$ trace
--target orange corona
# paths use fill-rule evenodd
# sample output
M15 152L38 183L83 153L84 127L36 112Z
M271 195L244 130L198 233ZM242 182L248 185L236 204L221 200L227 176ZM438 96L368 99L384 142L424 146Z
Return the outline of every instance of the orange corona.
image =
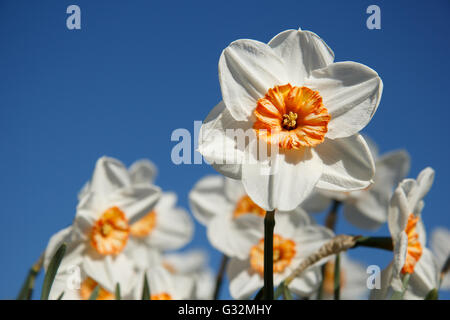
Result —
M268 90L264 97L258 100L254 113L256 120L253 126L258 136L263 139L272 144L277 144L284 149L299 149L303 147L314 147L323 142L328 129L328 124L331 118L330 114L323 104L322 98L318 92L305 87L298 87L288 84L286 85L276 86Z
M405 263L401 271L403 274L408 273L410 274L414 272L414 268L416 264L419 260L421 256L423 251L422 246L419 240L419 236L416 229L419 218L412 214L409 214L407 225L405 229L408 239L407 251Z
M275 234L273 238L273 269L274 273L280 273L284 271L287 266L289 266L292 260L296 253L295 242L289 239L285 239L280 236ZM257 272L262 276L264 271L264 239L261 239L258 244L252 247L250 251L250 264L252 269Z
M254 203L248 195L245 195L239 199L236 205L236 207L233 213L233 218L237 218L245 214L254 214L258 216L264 217L265 215L265 210L261 208L255 203Z
M93 279L88 277L81 283L80 290L80 296L82 300L88 300L96 287L98 286L98 283L94 280ZM116 298L113 294L101 287L100 286L99 291L96 300L113 300Z
M165 292L162 292L162 293L151 295L150 300L172 300L172 298L170 294Z
M127 219L124 213L117 207L112 207L105 211L99 219L97 220L92 228L90 242L94 249L99 253L104 255L113 254L117 254L121 252L125 246L127 242L129 234L129 227Z
M142 218L131 225L130 230L131 235L137 237L143 237L147 236L152 232L156 225L156 220L157 216L155 211L151 211L146 215Z

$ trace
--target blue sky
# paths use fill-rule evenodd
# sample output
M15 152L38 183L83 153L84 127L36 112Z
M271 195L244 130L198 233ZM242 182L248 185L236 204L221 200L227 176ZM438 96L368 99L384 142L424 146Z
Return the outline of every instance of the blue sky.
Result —
M273 1L125 1L76 0L12 1L0 1L0 171L0 227L0 298L15 298L29 267L45 247L50 236L72 222L77 202L76 194L92 172L96 159L103 155L116 157L128 165L138 158L150 158L159 168L158 183L163 189L177 191L181 206L188 207L187 194L198 179L215 171L207 165L173 165L169 154L175 143L170 140L172 131L177 128L193 129L193 120L202 120L221 98L216 66L221 52L232 40L250 38L266 42L282 30L301 27L319 34L335 52L336 61L352 60L366 64L378 72L385 83L380 107L365 131L379 144L381 152L405 147L413 157L410 176L415 177L424 166L432 166L436 171L435 184L427 197L423 217L429 234L439 224L450 228L448 193L450 188L449 145L447 140L450 136L448 99L450 46L448 42L450 1L313 1L285 0L282 5ZM387 265L392 254L371 249L359 249L350 253L370 264ZM211 266L218 267L220 255L207 244L204 227L197 225L196 237L190 247L203 247L211 252ZM80 5L82 30L67 30L66 25L66 8L72 4ZM373 3L381 7L381 30L368 30L366 8ZM342 220L338 224L338 233L361 233ZM376 235L388 235L385 226Z

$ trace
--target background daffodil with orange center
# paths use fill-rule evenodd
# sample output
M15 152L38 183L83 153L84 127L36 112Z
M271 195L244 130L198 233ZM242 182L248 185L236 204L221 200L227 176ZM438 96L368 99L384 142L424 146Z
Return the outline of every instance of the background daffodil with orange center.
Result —
M370 139L365 137L375 161L376 172L373 179L374 183L366 189L350 192L338 192L319 190L315 190L300 206L309 213L322 212L331 206L334 199L343 203L343 214L347 221L359 228L369 230L375 230L381 227L387 220L389 203L394 189L402 179L404 179L408 173L410 166L410 158L408 153L404 150L392 151L380 156L376 144Z
M421 171L416 180L412 179L404 179L396 189L392 197L389 208L388 221L389 229L392 237L394 250L394 259L388 267L382 271L381 278L381 289L375 289L371 291L371 298L376 299L383 299L389 296L392 291L400 292L404 292L404 299L424 299L430 290L437 288L438 284L439 272L436 260L432 253L426 246L426 238L425 229L422 220L421 215L424 204L423 199L430 189L434 179L434 170L430 168L426 168ZM405 291L402 283L402 279L408 274L410 277Z
M219 62L219 77L223 100L209 114L202 125L199 136L199 151L214 168L227 177L242 180L246 192L257 205L266 210L292 210L308 197L315 187L320 190L346 192L364 189L370 185L375 172L374 162L367 144L359 133L371 120L380 102L382 90L382 81L376 72L368 67L354 62L334 62L334 54L321 38L312 32L299 30L287 30L277 35L267 44L255 40L243 39L232 42L222 53ZM277 146L279 150L270 151L270 158L263 158L254 151L261 142L270 147ZM235 138L248 133L248 139Z
M129 279L125 280L118 274L128 275L133 273L133 263L124 255L125 249L129 244L130 224L137 221L154 208L161 195L160 189L150 184L146 185L136 185L132 183L130 175L126 167L119 161L112 158L103 157L98 160L92 177L79 194L79 201L74 221L71 226L58 232L50 241L45 253L45 266L63 241L67 243L66 255L62 261L58 276L65 277L70 268L77 267L88 270L93 263L100 271L114 267L119 273L108 276L115 278L109 281L102 281L101 276L88 274L91 278L99 283L107 290L114 292L115 283L111 286L111 282L120 279L120 285L124 287L124 297L127 293L125 288L133 281Z
M278 285L284 279L307 257L316 251L334 236L332 231L324 227L316 225L302 209L298 208L290 212L277 212L274 233L273 261L274 265L274 286ZM264 240L264 224L262 219L254 215L248 215L248 220L239 221L238 226L242 232L246 234L248 240L239 246L234 248L235 251L227 269L228 277L230 281L230 292L232 297L236 299L243 299L248 298L254 294L264 285L263 273L264 267L264 256L263 252ZM321 280L320 265L328 261L324 258L320 263L309 268L303 274L292 281L289 287L292 292L304 297L309 296L317 290Z
M243 252L235 249L242 246L244 243L248 244L253 241L252 230L243 231L242 227L247 224L257 223L258 225L263 221L266 211L253 202L251 198L247 195L241 182L237 180L231 179L218 175L211 175L203 178L194 186L189 195L190 206L195 218L202 224L206 226L208 239L215 248L230 257L237 257L243 259L247 258L248 252Z

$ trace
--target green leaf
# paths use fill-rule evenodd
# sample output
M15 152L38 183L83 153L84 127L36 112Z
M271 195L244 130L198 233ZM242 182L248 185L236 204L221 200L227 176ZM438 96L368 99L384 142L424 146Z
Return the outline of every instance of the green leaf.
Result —
M340 276L340 254L337 254L335 259L334 272L334 300L340 300L340 281L341 283Z
M64 242L58 249L52 258L48 267L44 280L41 295L41 300L48 300L48 299L53 282L58 270L60 264L64 256L66 249L67 246Z
M285 300L293 300L293 298L292 294L289 289L288 286L284 285L283 286L283 295Z
M144 276L144 282L142 296L142 300L150 300L150 290L148 282L146 275L145 273Z
M100 291L100 287L101 286L97 285L92 292L89 298L89 300L96 300L98 297Z
M364 237L362 236L358 238L357 237L355 246L353 248L360 246L376 248L392 251L393 249L392 237Z
M57 299L58 300L62 300L63 296L64 296L64 292L62 292Z
M285 282L283 280L278 286L275 291L274 295L274 299L276 300L280 298L283 295L284 291Z
M34 268L31 268L23 285L17 297L17 300L29 300L31 299L34 287L35 279L38 274L38 270L37 272Z
M426 294L425 300L438 300L439 298L438 290L435 287L434 289L430 290L427 295Z
M254 300L262 300L264 293L264 288L261 288L257 293L254 298Z
M120 285L118 282L116 285L115 292L115 296L116 300L121 300L121 296Z

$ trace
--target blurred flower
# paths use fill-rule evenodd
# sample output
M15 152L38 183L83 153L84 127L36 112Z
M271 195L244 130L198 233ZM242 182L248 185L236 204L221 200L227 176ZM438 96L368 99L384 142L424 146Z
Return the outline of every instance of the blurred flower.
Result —
M156 261L160 261L159 252L178 249L187 244L192 239L194 226L192 220L187 211L182 208L176 207L177 197L175 193L171 192L163 192L161 197L155 207L139 220L130 225L130 240L125 252L136 263L138 268L145 269L155 266ZM149 160L139 160L132 165L129 170L133 185L137 187L141 185L146 186L151 185L155 178L156 168Z
M211 175L203 178L195 185L189 195L190 205L195 218L202 224L207 226L207 235L209 240L214 247L228 256L236 256L244 260L248 253L242 253L235 249L239 247L253 239L252 235L240 229L240 221L247 215L252 215L260 217L264 217L265 211L254 203L246 194L241 182L218 175Z
M186 276L192 278L194 282L194 289L193 296L189 297L191 299L207 300L212 298L215 282L215 278L212 271L208 266L208 258L206 252L199 250L192 250L187 252L177 253L172 253L164 255L162 263L167 270L173 274Z
M389 208L388 223L389 229L392 237L394 250L394 259L388 267L382 271L381 278L381 289L373 289L370 296L374 299L381 299L386 298L391 288L395 291L399 292L403 291L402 278L409 273L410 277L404 296L405 299L423 299L431 289L437 288L438 284L438 271L437 264L430 250L425 247L426 243L426 238L425 229L421 217L421 213L424 206L423 199L430 189L434 179L434 170L430 168L426 168L419 175L417 180L411 179L405 179L399 184L392 197Z
M316 212L321 212L331 205L333 199L344 203L344 215L348 221L360 228L364 229L373 230L378 228L387 221L388 209L389 203L393 190L398 184L408 173L410 166L410 158L407 152L403 150L390 152L380 157L375 144L366 138L372 154L375 159L376 172L374 178L374 183L366 189L350 192L314 191L312 195L301 204L301 207L309 213Z
M231 43L222 53L219 63L219 76L223 100L209 114L200 130L199 151L218 171L229 177L242 180L247 194L263 209L293 210L311 193L314 188L332 191L352 191L366 188L371 184L374 173L374 163L366 142L358 133L370 121L378 106L381 97L382 83L376 72L364 65L353 62L333 63L334 55L330 48L313 32L299 30L287 30L277 35L267 44L252 40L238 40ZM235 133L250 131L254 133L259 139L279 148L270 161L255 159L254 152L256 144L255 139L246 140L242 147L230 134L230 130Z
M444 271L444 272L440 288L444 290L450 290L450 270L442 270L449 267L450 251L450 230L440 227L434 230L432 234L431 241L431 248L434 255L436 259L438 267L440 272Z
M144 274L146 274L150 290L150 300L182 300L191 298L193 296L194 288L194 280L190 277L173 274L163 266L159 265L140 272L139 279L134 291L135 299L141 300L143 290L144 278Z
M132 299L134 287L137 279L131 261L122 254L115 256L109 256L101 257L97 255L85 255L74 234L72 227L68 227L55 234L50 240L45 252L44 267L46 270L54 253L63 242L68 243L66 254L59 268L50 292L49 299L56 300L63 294L62 299L67 300L85 300L89 299L95 288L99 286L98 300L114 300L115 296L114 292L117 284L121 285L121 294L123 299Z
M342 300L354 300L366 298L368 291L366 285L367 275L365 267L360 263L348 257L346 253L340 253L340 298ZM335 265L334 260L331 260L326 263L323 281L323 299L334 299L334 271Z
M69 244L62 264L70 268L78 266L85 270L86 274L99 283L107 290L111 290L111 283L98 276L94 276L95 270L90 273L90 266L96 266L100 271L111 268L118 271L122 276L132 274L132 263L122 254L128 242L130 231L130 225L144 216L147 212L151 211L160 197L160 189L151 185L132 185L128 171L120 161L110 158L105 157L98 159L92 178L80 194L80 198L75 218L71 227L65 229L53 237L45 253L46 264L63 241ZM120 279L128 283L119 283L125 288L131 283L133 279L125 279L119 276L108 274L108 280ZM63 275L67 270L61 268L59 272Z
M274 233L273 257L274 285L278 285L307 257L319 249L322 245L333 237L333 233L327 228L313 224L310 217L302 209L298 208L291 212L277 212ZM264 269L264 235L263 220L259 217L252 215L244 215L237 225L248 234L248 240L235 248L236 252L233 256L244 257L244 259L232 258L227 270L230 281L230 292L233 298L240 299L249 297L264 285L263 273ZM293 293L303 296L308 296L318 288L321 279L320 264L327 262L324 260L309 269L290 283L289 288Z

